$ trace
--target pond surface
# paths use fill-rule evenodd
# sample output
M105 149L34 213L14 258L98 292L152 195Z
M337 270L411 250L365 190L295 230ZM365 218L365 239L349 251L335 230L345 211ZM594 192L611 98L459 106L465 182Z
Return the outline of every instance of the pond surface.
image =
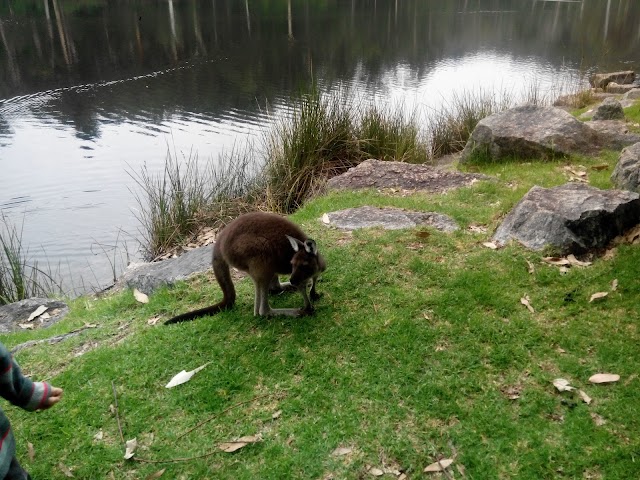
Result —
M199 160L217 159L220 153L258 136L276 116L287 114L290 97L307 88L314 77L324 91L347 87L364 99L378 98L423 110L444 108L454 95L478 89L522 95L533 86L546 93L596 70L636 69L640 66L640 2L633 0L537 1L531 0L308 0L129 0L4 0L0 5L0 210L10 222L23 228L23 241L32 260L47 261L63 275L66 290L78 292L111 284L112 270L119 272L128 259L139 258L134 175L145 165L152 172L161 172L168 150L179 159L196 155Z

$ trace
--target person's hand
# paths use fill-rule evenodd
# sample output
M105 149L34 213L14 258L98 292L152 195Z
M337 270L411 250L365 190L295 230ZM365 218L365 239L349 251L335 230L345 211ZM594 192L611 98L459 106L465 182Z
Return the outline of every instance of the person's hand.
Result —
M46 399L43 405L42 409L47 409L51 407L60 401L61 397L62 397L63 391L61 388L56 387L52 387L50 396Z

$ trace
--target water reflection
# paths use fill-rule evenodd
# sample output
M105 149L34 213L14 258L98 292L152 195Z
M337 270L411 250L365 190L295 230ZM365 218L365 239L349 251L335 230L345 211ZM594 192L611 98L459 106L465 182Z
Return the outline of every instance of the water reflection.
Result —
M138 171L142 164L160 170L168 147L177 157L193 155L209 159L267 128L273 117L287 111L288 98L316 79L325 90L350 85L365 101L375 97L429 110L439 109L463 90L482 89L518 93L534 84L547 91L560 80L590 69L636 68L640 62L640 2L633 0L538 1L534 0L330 0L322 2L279 0L160 0L140 2L109 2L105 0L9 0L0 4L0 207L17 218L25 215L25 234L38 256L44 247L48 257L70 263L69 272L91 263L81 274L90 281L104 282L101 263L94 244L113 245L121 230L136 236L135 201L130 191L136 185L125 171Z

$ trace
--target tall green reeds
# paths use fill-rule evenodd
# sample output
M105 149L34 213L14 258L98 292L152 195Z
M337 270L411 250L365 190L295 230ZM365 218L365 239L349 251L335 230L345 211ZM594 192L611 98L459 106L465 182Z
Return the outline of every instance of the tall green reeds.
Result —
M230 219L250 209L247 203L255 203L255 174L252 174L250 153L252 149L234 150L228 155L221 157L218 163L209 162L203 168L200 164L196 155L190 155L181 162L175 154L168 153L163 171L159 174L153 174L145 164L139 173L129 172L142 191L135 194L140 208L137 215L141 225L142 244L148 258L154 259L169 251L172 247L186 243L196 234L203 225L224 223L224 219Z
M61 293L61 287L55 280L50 271L45 271L39 267L37 262L30 264L28 260L28 253L22 243L22 227L19 231L5 216L0 216L0 305L11 303L32 297L47 297Z

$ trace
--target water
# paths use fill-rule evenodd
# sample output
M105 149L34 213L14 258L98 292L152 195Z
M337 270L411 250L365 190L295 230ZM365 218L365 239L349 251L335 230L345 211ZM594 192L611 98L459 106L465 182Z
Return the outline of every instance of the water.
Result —
M546 93L574 81L585 71L635 69L640 65L640 3L635 0L537 1L531 0L331 0L323 2L296 0L202 0L117 1L97 0L6 0L0 6L0 210L14 224L23 225L23 239L32 259L58 267L67 289L78 292L107 285L129 260L139 259L134 175L145 165L151 172L161 172L168 149L179 158L196 154L200 160L214 159L222 152L258 136L277 115L286 115L290 96L306 88L313 78L327 91L346 86L363 99L396 102L421 111L438 110L465 91L508 92L518 98L533 86Z

